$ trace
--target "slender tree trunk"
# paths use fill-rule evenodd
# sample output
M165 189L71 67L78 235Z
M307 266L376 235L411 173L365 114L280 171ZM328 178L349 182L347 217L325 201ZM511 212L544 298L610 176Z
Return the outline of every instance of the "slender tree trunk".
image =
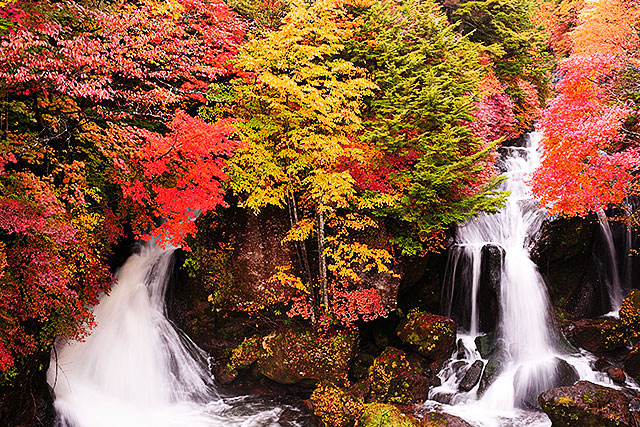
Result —
M318 309L318 305L314 287L313 285L308 255L305 242L303 241L298 241L295 243L296 253L303 270L303 274L305 275L309 296L309 303L312 307L311 314L311 319L312 323L316 323ZM298 216L297 205L294 194L290 193L288 206L289 210L290 219L292 227L298 224Z
M319 261L319 272L321 291L322 302L325 307L325 311L329 306L327 280L327 271L326 258L324 254L324 213L318 209L316 213L318 241Z

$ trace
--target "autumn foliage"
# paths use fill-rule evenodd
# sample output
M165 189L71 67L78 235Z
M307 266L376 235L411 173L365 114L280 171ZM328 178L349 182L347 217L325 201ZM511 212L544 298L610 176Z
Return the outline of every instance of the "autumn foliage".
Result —
M376 280L398 280L394 270L399 256L415 256L441 250L446 228L483 211L496 210L504 195L495 191L496 143L519 136L537 118L548 75L540 42L542 33L533 24L530 3L497 0L466 2L355 0L229 1L235 12L221 0L54 2L17 0L0 2L0 329L0 370L7 378L27 355L48 350L55 336L80 336L91 323L90 309L111 283L108 255L125 234L186 248L186 238L197 233L196 217L232 203L256 215L269 206L283 209L291 226L281 244L293 246L297 259L275 271L271 279L290 290L293 298L283 302L270 293L256 310L278 309L321 325L349 325L387 315L396 303L377 289ZM630 108L623 103L612 107L594 106L593 113L607 116L612 136ZM606 79L615 75L623 64L616 55L605 72L588 76ZM595 85L590 94L606 95Z
M544 111L538 128L545 133L542 145L545 152L541 168L533 176L533 191L543 204L550 204L550 212L560 212L570 215L582 215L588 212L606 209L608 205L620 203L626 196L637 192L635 175L640 165L640 154L634 139L636 118L635 90L630 83L637 67L638 37L636 26L640 17L640 10L635 2L622 2L615 0L602 0L585 4L581 10L578 24L568 35L571 41L571 54L558 65L562 77L556 86L557 94Z
M158 236L179 246L187 233L195 234L193 219L196 209L205 212L222 203L223 164L240 142L230 139L234 131L227 123L206 123L192 114L204 100L210 83L228 72L227 60L235 55L245 28L223 2L193 1L128 3L111 2L98 9L79 2L56 3L21 1L2 3L0 17L5 25L0 33L0 173L0 200L2 240L0 255L2 266L0 314L0 370L6 371L27 354L48 349L55 335L76 336L91 324L90 308L101 291L108 289L111 279L107 258L111 247L122 235L123 227L131 225L138 236Z

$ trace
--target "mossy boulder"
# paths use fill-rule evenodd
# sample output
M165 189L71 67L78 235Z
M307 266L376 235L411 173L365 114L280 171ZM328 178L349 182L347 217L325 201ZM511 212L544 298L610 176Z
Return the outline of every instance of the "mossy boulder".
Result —
M331 382L321 382L313 392L310 398L314 413L321 421L323 426L332 427L348 427L353 425L361 412L364 405L363 399L355 396Z
M551 420L554 427L629 427L637 425L629 408L630 400L623 392L586 381L580 381L572 386L555 388L544 392L539 396L538 400L541 407Z
M398 408L390 404L378 403L370 403L365 405L358 420L358 425L361 427L416 427L419 425L417 420L413 417L402 413Z
M311 384L327 379L337 380L346 378L350 361L354 356L358 337L357 332L351 330L322 332L308 328L298 327L275 332L263 338L261 342L261 354L255 363L258 371L267 378L282 384L296 384L300 383Z
M398 349L391 347L387 347L380 356L375 359L369 370L368 380L370 385L370 392L373 399L382 402L388 402L400 404L422 403L427 398L429 387L429 379L421 373L417 367L408 360L404 352Z
M448 359L455 347L456 339L456 325L454 321L449 318L415 310L409 313L407 317L400 325L397 332L400 339L406 344L413 346L417 352L434 361L442 361Z
M396 407L389 404L375 403L365 404L358 420L358 427L472 427L470 424L459 418L449 414L436 412L426 414L420 420L414 417L403 413Z

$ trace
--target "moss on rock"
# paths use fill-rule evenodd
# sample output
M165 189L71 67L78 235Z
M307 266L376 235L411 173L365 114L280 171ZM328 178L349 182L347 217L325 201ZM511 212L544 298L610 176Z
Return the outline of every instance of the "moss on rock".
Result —
M262 349L261 354L256 363L258 371L267 378L282 384L313 383L326 379L338 380L346 378L350 361L354 355L358 337L357 332L351 330L322 332L308 328L296 327L272 333L261 340Z
M442 316L435 315L417 310L412 310L401 324L397 332L400 339L406 344L412 345L418 353L434 361L441 361L447 359L450 355L455 347L456 335L456 324L452 319Z
M361 398L357 398L331 382L321 382L312 394L310 400L312 404L314 413L321 421L323 426L332 427L346 427L353 426L355 422L362 410L364 403Z
M580 381L572 386L555 388L542 393L538 399L541 407L551 420L554 427L626 427L637 426L629 407L630 400L623 392L586 381Z
M419 425L416 419L403 413L396 407L390 404L378 403L370 403L365 405L358 420L358 425L361 427L416 427Z
M369 381L371 394L376 401L387 402L402 404L421 403L427 398L429 386L429 380L418 371L409 361L404 352L392 347L387 347L379 357L375 359L372 365L369 369Z

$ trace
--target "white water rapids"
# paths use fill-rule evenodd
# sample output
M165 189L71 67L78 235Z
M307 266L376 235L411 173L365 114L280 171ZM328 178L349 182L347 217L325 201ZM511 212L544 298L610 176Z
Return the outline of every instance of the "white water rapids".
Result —
M244 397L224 397L219 394L211 377L204 352L175 329L165 316L164 296L173 263L173 249L163 250L153 243L141 244L138 253L132 255L116 274L117 280L110 294L104 295L94 312L97 325L84 342L72 341L57 344L48 373L48 381L55 393L55 407L60 427L179 427L266 426L278 425L278 419L284 408L261 404Z
M551 424L546 415L534 409L538 396L541 392L556 386L567 369L583 379L612 386L611 381L602 374L591 369L590 362L595 359L585 352L572 355L560 351L558 337L553 329L548 297L544 281L529 255L529 249L544 220L544 212L531 197L526 182L530 175L540 163L538 144L542 135L531 133L526 147L502 147L503 157L499 165L506 178L501 189L510 192L504 207L494 215L483 214L461 226L456 235L456 245L451 252L443 293L447 303L445 315L458 306L456 314L461 325L459 360L452 360L440 374L442 385L430 391L430 398L446 404L442 405L429 400L425 405L426 409L435 407L463 418L475 425L486 427L503 426L547 426ZM483 247L489 246L502 253L497 296L499 312L493 354L484 360L476 347L475 338L482 335L480 328L483 311L491 308L478 304ZM491 358L498 364L497 373L482 394L477 385L467 392L459 388L463 376L470 365L481 359L485 367Z

